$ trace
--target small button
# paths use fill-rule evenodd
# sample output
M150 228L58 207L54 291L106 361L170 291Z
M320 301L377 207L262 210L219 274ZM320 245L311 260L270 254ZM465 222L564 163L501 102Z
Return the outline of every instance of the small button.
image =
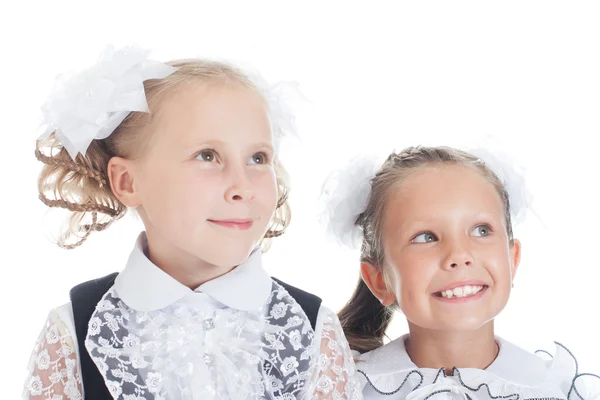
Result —
M206 330L211 330L215 328L215 323L213 318L208 318L203 321L203 328Z
M211 354L207 353L206 352L203 356L203 360L207 365L212 363L213 361L213 356Z

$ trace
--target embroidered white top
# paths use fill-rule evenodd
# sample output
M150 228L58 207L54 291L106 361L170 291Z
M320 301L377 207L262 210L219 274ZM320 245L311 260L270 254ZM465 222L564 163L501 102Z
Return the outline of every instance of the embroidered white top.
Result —
M452 376L446 376L444 369L418 368L411 360L405 348L407 334L379 348L356 357L356 365L365 399L395 399L422 400L431 398L438 399L501 399L505 400L536 399L600 399L600 376L579 373L575 358L565 347L557 343L554 358L545 352L538 355L530 353L501 338L496 338L499 348L499 354L493 363L485 370L470 368L454 369Z
M260 249L253 252L248 260L231 271L192 290L177 281L150 262L145 253L145 235L141 234L123 271L118 275L113 286L97 305L88 326L85 347L100 372L113 398L122 400L147 399L362 399L351 353L336 314L324 306L320 307L314 331L303 310L281 285L271 279L262 266ZM70 303L51 311L34 349L29 366L29 372L23 399L82 399L85 388L81 385L79 353L75 331L72 307Z

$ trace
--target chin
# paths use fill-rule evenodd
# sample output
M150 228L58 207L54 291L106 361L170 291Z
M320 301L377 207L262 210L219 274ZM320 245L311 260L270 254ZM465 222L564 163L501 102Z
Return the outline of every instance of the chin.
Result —
M456 319L452 321L445 321L446 328L445 330L457 332L472 332L480 330L490 322L491 318L465 318L463 319Z
M200 258L209 263L218 267L233 267L244 263L248 258L254 248L249 246L227 247L223 246L222 250L217 252L214 251L199 257Z

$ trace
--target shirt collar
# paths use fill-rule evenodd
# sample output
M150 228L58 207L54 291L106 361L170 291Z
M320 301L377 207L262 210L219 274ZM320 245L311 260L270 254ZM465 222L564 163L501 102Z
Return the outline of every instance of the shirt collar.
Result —
M262 254L260 248L255 249L245 262L236 267L226 274L205 283L193 290L182 284L152 263L146 256L147 244L146 236L143 231L138 238L124 269L116 278L114 288L120 298L130 307L136 310L146 312L161 309L177 301L185 296L197 293L204 293L228 307L244 311L249 311L260 307L265 303L272 289L272 280L262 265Z
M499 347L498 356L485 371L492 374L503 381L519 385L537 386L546 380L549 372L548 364L538 356L528 352L501 338L495 337ZM419 369L410 358L405 347L405 342L409 335L404 335L375 350L359 355L356 359L356 366L371 378L383 377L418 369L422 371L427 369ZM459 368L464 378L472 373L480 370L465 368ZM432 374L437 370L431 370Z
M536 386L541 385L547 378L549 371L549 367L548 363L538 356L527 351L501 338L496 337L500 350L498 356L494 361L485 371L492 373L505 381L523 385Z

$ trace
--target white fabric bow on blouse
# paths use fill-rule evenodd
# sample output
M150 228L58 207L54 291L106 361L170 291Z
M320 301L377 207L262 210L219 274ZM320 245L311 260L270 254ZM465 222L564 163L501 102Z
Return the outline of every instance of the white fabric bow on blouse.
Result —
M468 391L464 387L460 386L457 382L447 378L443 377L436 383L432 384L416 389L407 395L406 400L425 400L437 394L446 393L448 398L455 399L455 398L468 400L469 398L467 395Z

